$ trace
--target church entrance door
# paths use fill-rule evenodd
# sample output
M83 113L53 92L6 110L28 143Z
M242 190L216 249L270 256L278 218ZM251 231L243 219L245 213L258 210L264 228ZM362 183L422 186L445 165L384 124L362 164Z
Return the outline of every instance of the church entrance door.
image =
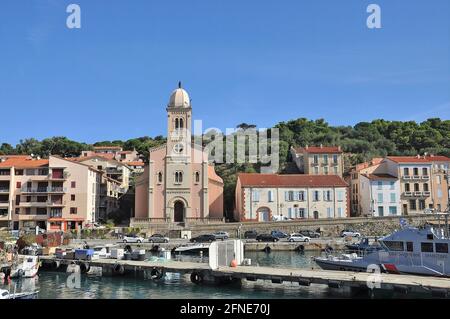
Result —
M184 222L184 209L185 211L184 203L181 201L176 201L174 205L174 222Z

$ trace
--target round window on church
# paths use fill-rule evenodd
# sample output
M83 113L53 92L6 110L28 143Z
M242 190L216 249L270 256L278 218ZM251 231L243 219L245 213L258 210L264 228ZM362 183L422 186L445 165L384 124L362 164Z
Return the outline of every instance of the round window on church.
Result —
M175 154L176 153L182 153L183 151L183 145L181 144L176 144L174 147Z

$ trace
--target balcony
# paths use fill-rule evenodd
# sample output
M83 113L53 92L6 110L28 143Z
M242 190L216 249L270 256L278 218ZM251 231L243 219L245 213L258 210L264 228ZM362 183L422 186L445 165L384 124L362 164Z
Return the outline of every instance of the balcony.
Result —
M17 205L20 207L47 207L48 203L48 201L39 202L37 201L31 201L29 202L21 202Z
M408 197L409 197L413 196L413 192L409 191L405 191L404 193L403 191L403 196Z
M0 188L0 193L6 194L10 192L9 188Z
M418 197L422 196L422 192L418 191L415 191L414 194L415 197Z
M9 201L4 202L6 201L0 201L0 208L8 208L9 206Z
M421 179L421 176L419 175L414 175L413 174L412 179L417 180Z
M408 175L403 175L402 178L404 180L408 180L412 179L412 176Z
M52 207L59 207L66 206L66 201L48 201L47 204L47 206Z
M317 162L311 162L311 166L317 166L320 164Z
M422 177L422 180L429 180L430 178L430 176L428 175L422 175L421 179Z
M431 192L429 191L424 191L423 193L422 191L422 196L424 197L428 197L431 196Z
M48 180L62 181L68 179L66 178L70 177L70 173L65 171L61 174L54 172L51 173L47 175Z
M47 220L48 216L49 215L45 215L29 214L16 214L17 217L19 221L37 220Z

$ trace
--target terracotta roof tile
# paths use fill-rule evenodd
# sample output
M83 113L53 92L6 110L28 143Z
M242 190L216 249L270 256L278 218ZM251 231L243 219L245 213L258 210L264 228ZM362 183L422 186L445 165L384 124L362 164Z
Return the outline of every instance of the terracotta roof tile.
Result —
M12 167L19 168L32 168L45 167L49 165L49 160L47 159L32 159L28 157L11 157L9 158L8 158L4 161L0 162L0 168L8 168Z
M330 153L342 153L342 151L339 146L309 146L305 147L301 147L295 148L295 151L298 153L304 153L302 152L311 153L316 153L320 154L325 153L323 154Z
M443 156L425 156L427 157L422 156L418 157L419 156L389 156L386 158L397 163L428 163L438 161L450 161L450 158Z
M265 187L341 187L347 187L348 185L340 176L334 175L315 175L293 174L280 175L278 174L268 174L246 173L240 173L238 176L242 186Z

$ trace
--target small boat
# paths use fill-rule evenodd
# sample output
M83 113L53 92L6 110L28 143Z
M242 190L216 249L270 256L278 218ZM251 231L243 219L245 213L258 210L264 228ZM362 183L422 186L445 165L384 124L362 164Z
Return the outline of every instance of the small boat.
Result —
M1 300L12 299L37 299L39 291L26 292L22 292L16 293L17 292L11 293L8 290L0 289L0 298Z
M174 251L176 254L187 255L194 255L201 256L199 255L208 256L209 252L209 248L210 244L203 243L200 243L196 244L190 244L182 245L176 248Z
M39 263L38 256L19 255L17 261L13 262L11 269L10 278L31 278L37 275L39 267Z
M355 252L357 253L366 252L374 250L382 250L381 246L377 243L370 243L370 239L366 237L365 237L361 239L359 243L347 244L346 247L350 252Z

